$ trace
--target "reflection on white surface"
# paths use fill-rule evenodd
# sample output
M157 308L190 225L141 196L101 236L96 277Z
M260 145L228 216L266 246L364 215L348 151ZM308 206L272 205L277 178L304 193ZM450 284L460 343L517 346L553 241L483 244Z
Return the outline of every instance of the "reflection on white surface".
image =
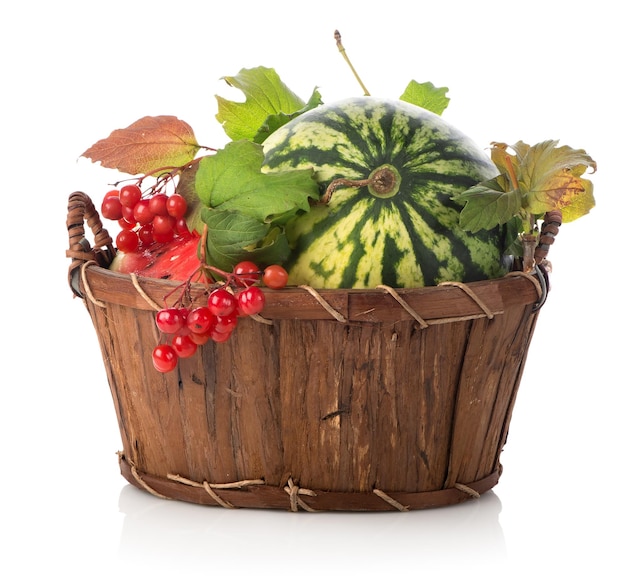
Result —
M202 566L217 568L240 576L248 571L262 577L264 568L274 568L265 572L270 580L276 577L275 566L282 564L290 570L299 564L309 574L337 573L343 569L349 570L362 581L412 568L422 572L426 569L454 571L483 558L493 565L506 560L506 543L499 519L502 504L494 492L488 492L479 499L444 508L408 512L354 513L350 512L296 513L281 510L225 509L160 499L128 484L120 491L119 508L124 517L117 559L127 568L140 570L147 565L159 572L190 570L198 574Z

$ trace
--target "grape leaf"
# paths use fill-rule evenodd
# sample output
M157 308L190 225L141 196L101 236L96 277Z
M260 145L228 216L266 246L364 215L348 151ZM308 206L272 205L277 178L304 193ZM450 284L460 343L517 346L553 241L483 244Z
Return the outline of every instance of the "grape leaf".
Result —
M404 92L400 97L401 100L420 107L439 115L443 113L449 104L450 100L446 95L448 87L437 88L430 82L421 83L411 80Z
M303 113L312 109L323 103L318 89L315 89L305 106L295 112L289 114L281 112L277 114L273 114L267 117L257 132L253 140L256 143L263 143L266 138L277 129Z
M287 171L267 174L262 172L264 157L262 146L246 140L239 140L229 143L221 150L200 160L196 174L195 189L202 203L208 207L231 211L237 211L264 222L283 222L298 211L309 211L309 199L319 199L319 187L313 176L313 169Z
M235 76L228 76L223 78L229 85L241 90L247 98L244 102L236 102L217 95L218 111L216 117L231 140L247 139L253 140L270 115L291 114L305 107L304 101L289 89L282 81L274 69L263 67L258 67L251 69L243 69Z
M108 137L97 142L84 152L81 156L90 159L94 162L100 162L102 166L133 175L154 173L158 169L169 167L181 167L193 160L200 148L196 141L192 128L185 122L173 116L145 116L124 129L114 130Z
M290 252L290 248L283 230L236 211L226 211L210 209L205 207L202 210L202 219L208 228L206 235L206 262L223 270L230 271L239 261L250 260L260 265L266 265L285 262Z
M554 210L561 210L565 221L571 221L589 212L595 205L592 181L581 177L589 168L594 173L598 165L584 150L576 150L566 146L558 147L558 141L548 140L531 146L520 141L511 146L503 143L492 143L491 158L501 174L495 178L481 183L455 196L455 200L467 203L461 213L461 226L472 231L491 228L498 224L503 224L515 217L525 220L527 224L534 223L533 217Z
M545 141L527 150L520 162L518 179L525 192L525 206L530 213L538 215L553 210L559 209L563 210L575 202L577 210L576 214L588 212L594 205L593 195L586 190L590 182L581 178L588 167L596 170L596 162L583 150L575 150L567 146L557 147L558 141Z
M467 202L460 214L460 227L473 233L485 229L491 229L507 222L516 215L521 206L522 196L518 188L508 191L504 190L504 182L499 176L494 179L482 182L464 192L454 199Z

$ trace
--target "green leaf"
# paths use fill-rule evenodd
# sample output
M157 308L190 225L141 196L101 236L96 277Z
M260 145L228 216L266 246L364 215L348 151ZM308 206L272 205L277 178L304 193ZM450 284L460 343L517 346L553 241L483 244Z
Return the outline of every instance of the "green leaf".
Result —
M305 106L297 111L289 114L282 112L268 116L264 123L262 124L253 140L256 143L263 143L268 136L282 126L303 113L312 109L322 104L322 100L319 92L316 88Z
M520 209L522 196L518 189L505 192L503 188L503 181L497 177L492 180L484 181L454 197L458 201L463 201L467 203L460 215L460 227L473 233L483 229L488 230L508 222L513 219Z
M286 220L299 211L309 211L309 199L319 199L319 187L313 176L313 170L295 170L266 174L261 171L264 160L263 148L245 139L229 143L215 154L200 160L196 177L195 187L198 197L207 207L240 212L262 222L280 222Z
M227 135L233 140L246 139L253 140L269 116L281 114L291 114L303 108L306 104L283 83L273 68L258 67L251 69L243 69L235 76L228 76L223 78L229 85L242 91L247 99L243 102L236 102L217 95L218 111L216 118L221 124Z
M408 85L400 99L411 104L419 106L436 114L441 115L448 105L450 101L446 94L448 90L448 87L436 88L431 82L419 83L413 80Z
M524 223L520 217L516 216L507 223L504 228L504 237L505 235L504 243L505 255L509 255L515 257L523 257L523 245L520 237L520 233L524 232Z
M206 240L206 260L208 264L229 272L239 261L250 260L262 265L285 262L290 251L286 238L282 229L274 227L236 211L225 211L209 209L205 207L202 211L202 219L208 228Z

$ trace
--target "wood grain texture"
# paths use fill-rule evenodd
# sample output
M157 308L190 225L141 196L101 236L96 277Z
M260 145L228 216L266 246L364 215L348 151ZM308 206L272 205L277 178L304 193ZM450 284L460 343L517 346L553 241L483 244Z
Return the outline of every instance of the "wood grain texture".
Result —
M471 285L491 313L491 318L461 289L445 287L397 291L430 325L422 327L384 290L332 290L319 293L350 321L339 323L304 289L268 293L268 305L263 314L270 324L243 317L229 342L204 344L193 358L183 360L175 373L161 375L152 367L150 354L159 339L153 312L128 278L94 266L86 269L90 298L85 300L98 336L120 429L123 453L122 473L135 485L155 484L181 499L206 496L208 492L189 494L189 487L170 483L168 476L177 475L193 482L220 484L254 479L264 481L244 503L236 493L237 505L277 508L285 504L284 489L288 483L325 495L311 503L318 509L385 509L389 505L372 492L407 493L411 508L459 502L469 497L458 489L457 484L481 484L488 489L498 481L500 459L537 314L531 309L538 296L534 285L524 277L510 277ZM171 289L172 283L142 280L142 289L158 302ZM204 294L198 290L194 301L203 302ZM203 497L198 503L214 503Z

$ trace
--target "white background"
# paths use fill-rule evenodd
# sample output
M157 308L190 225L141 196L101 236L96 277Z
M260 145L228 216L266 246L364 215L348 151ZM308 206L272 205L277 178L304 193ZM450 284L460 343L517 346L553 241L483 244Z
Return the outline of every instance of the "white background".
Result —
M2 441L0 570L11 574L6 581L176 580L269 581L473 581L624 580L624 343L623 228L626 217L624 199L624 33L617 3L568 1L356 2L162 2L162 1L57 2L12 2L2 10L1 166L3 279L0 323L2 334L0 426ZM554 269L551 294L540 318L503 455L504 474L494 490L477 501L445 509L407 513L310 515L252 510L224 510L163 501L130 487L119 475L116 452L121 447L116 420L94 332L88 314L66 285L66 201L72 190L82 189L99 201L112 176L78 156L95 141L145 115L173 114L193 125L201 144L219 147L226 139L215 119L215 93L227 94L221 76L236 74L241 67L270 66L305 100L317 84L326 101L361 93L334 44L334 28L340 29L348 54L372 94L397 98L411 78L449 87L452 102L444 117L486 147L492 141L535 143L549 138L589 152L599 164L594 180L597 206L587 217L563 227L550 254Z

